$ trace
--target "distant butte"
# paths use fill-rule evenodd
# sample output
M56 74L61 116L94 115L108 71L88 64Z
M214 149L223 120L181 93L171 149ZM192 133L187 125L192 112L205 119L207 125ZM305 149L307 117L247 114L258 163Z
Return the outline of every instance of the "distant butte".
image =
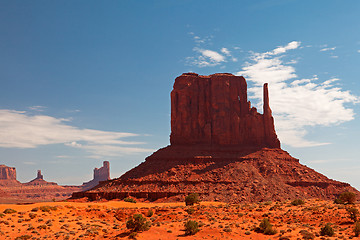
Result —
M101 181L105 181L110 180L110 164L108 161L104 161L103 164L104 165L100 168L96 168L94 169L93 178L92 180L88 182L84 182L82 186L81 186L83 191L90 189L94 187L100 183Z
M264 84L263 114L258 113L256 108L252 107L247 98L247 81L242 77L226 73L215 74L208 76L202 76L195 73L186 73L176 78L174 87L171 93L171 124L170 145L157 151L147 158L145 162L127 172L119 178L101 183L93 189L83 192L73 193L73 198L87 197L91 200L102 199L120 199L130 196L144 200L157 201L182 201L187 194L194 192L199 193L202 199L207 201L240 202L277 201L299 198L310 198L333 199L339 194L346 191L354 192L359 195L358 191L346 183L333 180L299 163L299 160L292 157L285 151L280 148L280 144L275 131L273 118L269 103L268 85Z

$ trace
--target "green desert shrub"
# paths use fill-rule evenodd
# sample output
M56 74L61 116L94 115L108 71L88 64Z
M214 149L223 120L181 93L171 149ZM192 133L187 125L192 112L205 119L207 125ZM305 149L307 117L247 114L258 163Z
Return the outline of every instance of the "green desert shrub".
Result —
M358 221L357 220L359 213L358 209L354 207L350 207L352 208L347 208L347 211L349 215L349 217L354 223Z
M352 192L343 192L345 193L341 193L339 196L335 201L335 203L340 204L354 204L356 200L356 194Z
M123 199L125 200L123 201L127 202L136 203L136 200L132 198L128 197Z
M328 236L330 237L334 235L334 229L332 228L330 223L328 223L323 227L321 228L320 235L323 236Z
M136 236L137 238L137 233L135 232L133 232L129 234L128 238L131 239L137 239Z
M299 233L301 234L304 240L306 240L315 239L315 235L312 233L306 230L301 230Z
M7 210L6 208L3 212L3 213L8 214L16 213L17 211L13 209L8 208Z
M188 214L192 215L190 214L193 214L195 211L195 209L191 207L185 210Z
M189 194L189 195L185 197L185 202L186 206L192 206L192 205L200 203L199 194L197 193L193 193Z
M146 215L148 217L152 217L154 213L153 210L149 209Z
M272 235L276 234L277 231L274 229L273 228L268 218L264 218L261 222L259 226L256 230L257 232L264 233L266 235Z
M292 201L291 204L291 205L296 206L303 205L305 202L301 199L296 199Z
M146 231L150 229L151 223L144 218L142 214L134 214L133 216L128 219L125 226L133 232L139 232Z
M197 233L200 229L199 230L199 226L198 222L191 220L190 220L185 223L185 235L193 235Z
M354 231L355 237L359 237L360 233L360 222L356 222L354 225Z
M57 207L55 206L50 206L46 205L44 206L40 206L39 209L43 212L50 212L52 210L57 210Z
M20 236L14 239L17 240L24 240L31 239L32 236L30 235L24 235Z

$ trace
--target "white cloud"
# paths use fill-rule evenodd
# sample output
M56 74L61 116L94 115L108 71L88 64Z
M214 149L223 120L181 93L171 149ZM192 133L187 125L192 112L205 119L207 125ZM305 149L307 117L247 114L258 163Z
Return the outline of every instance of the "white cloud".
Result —
M227 56L231 56L231 54L229 50L226 48L224 46L221 50L221 52Z
M69 125L69 120L43 115L30 115L23 111L19 111L0 109L0 147L7 148L35 148L39 146L53 144L63 144L70 147L85 149L87 152L94 153L96 149L97 155L106 156L111 156L134 153L146 152L153 151L150 149L124 147L121 145L131 145L142 144L142 142L127 141L122 138L140 136L133 133L113 132L89 129L82 129Z
M217 52L216 51L200 49L197 51L201 52L201 54L205 57L209 58L211 61L216 62L223 62L225 59L225 57Z
M45 110L47 107L43 106L33 106L29 107L30 110L37 111L41 112Z
M358 53L360 53L360 50L357 50Z
M31 161L24 161L23 164L28 165L36 165L36 163Z
M333 78L320 83L316 75L310 79L297 79L296 70L294 66L290 66L283 62L282 58L288 50L295 49L300 46L300 42L293 41L284 47L278 47L272 51L263 53L252 53L250 60L237 75L244 75L247 80L254 83L254 87L248 89L249 91L258 102L257 106L260 107L262 100L262 86L265 82L269 83L270 99L275 121L277 132L282 143L296 147L303 147L324 145L329 143L323 143L306 140L305 138L307 134L306 128L316 126L328 126L352 120L354 117L354 110L345 107L345 103L357 103L360 99L349 92L337 87L332 86L332 83L340 80L337 78Z
M187 59L190 63L191 65L195 65L199 67L203 67L214 66L221 64L220 63L225 61L225 56L215 51L207 49L203 49L195 47L193 50L201 54L197 57L188 57Z
M321 51L333 51L337 48L336 47L332 47L330 48L323 48L319 50Z
M272 51L267 53L269 55L278 55L284 53L289 50L298 48L300 46L301 42L297 41L293 41L291 42L285 46L280 46L276 48Z

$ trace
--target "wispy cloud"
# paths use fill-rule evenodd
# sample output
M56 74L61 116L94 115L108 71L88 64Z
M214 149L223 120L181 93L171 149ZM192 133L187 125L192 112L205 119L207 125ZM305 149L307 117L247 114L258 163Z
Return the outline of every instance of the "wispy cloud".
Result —
M29 108L29 109L35 111L42 112L48 107L42 106L32 106L30 107Z
M188 65L200 67L200 68L205 67L210 67L217 66L224 63L229 61L232 62L237 62L238 60L236 57L232 56L231 52L227 47L223 47L218 50L214 50L209 48L213 36L210 36L202 38L196 35L192 32L188 32L192 37L193 35L193 39L197 46L192 49L197 54L194 56L185 58Z
M223 47L222 49L221 47L221 52L227 56L231 56L231 54L229 50L227 48Z
M81 129L70 125L69 119L56 118L45 115L31 115L24 111L20 111L0 109L0 147L7 148L35 148L39 146L53 144L64 144L70 147L83 149L92 154L96 154L96 156L111 156L152 151L152 149L146 149L138 147L125 147L123 146L143 144L142 142L128 141L123 138L140 136L138 134L130 133L105 131L89 129Z
M323 48L319 50L321 51L333 51L337 48L336 47L332 47L330 48Z
M316 75L308 79L297 79L295 66L284 63L283 59L284 55L287 51L299 48L302 43L294 41L286 45L278 47L271 51L263 53L252 53L249 61L237 75L243 75L250 81L254 83L254 87L250 88L249 91L258 102L256 106L260 107L262 99L262 84L268 81L269 85L271 106L273 110L278 135L283 143L295 147L304 147L324 145L330 143L324 142L317 142L306 140L307 131L306 128L316 126L328 126L352 120L354 117L354 111L344 105L347 103L357 103L359 98L353 95L348 91L343 90L339 87L335 87L333 83L341 79L335 78L329 79L321 82Z
M205 49L195 47L193 50L198 53L201 54L196 57L188 57L187 60L190 65L194 65L199 67L203 67L214 66L221 64L220 63L225 61L225 56L216 51Z

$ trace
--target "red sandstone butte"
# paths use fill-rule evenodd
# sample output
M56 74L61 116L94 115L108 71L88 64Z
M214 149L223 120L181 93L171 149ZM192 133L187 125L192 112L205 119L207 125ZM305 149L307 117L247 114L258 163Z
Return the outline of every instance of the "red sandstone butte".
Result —
M94 169L93 178L92 180L88 182L84 182L82 186L81 187L83 191L88 190L94 187L100 183L101 181L105 181L110 180L110 164L108 161L104 161L103 164L104 165L100 168L96 168Z
M17 186L21 184L21 183L16 180L16 169L13 167L9 167L5 165L0 165L0 186Z
M280 148L280 143L275 132L274 126L274 122L269 104L267 84L264 85L264 114L259 114L255 108L251 108L251 105L247 98L247 83L243 77L230 74L216 74L208 76L200 76L194 73L188 73L176 78L174 88L171 93L171 132L170 139L171 145L205 145L228 146L251 147L259 147Z
M282 150L274 128L274 122L269 104L269 97L268 86L264 84L263 114L258 113L256 108L252 107L247 98L247 86L245 78L224 73L207 76L200 76L194 73L186 73L176 78L171 95L171 126L170 145L157 151L147 158L145 162L127 172L119 178L101 183L93 189L83 192L73 193L72 198L78 198L87 197L91 200L102 199L121 199L129 196L152 201L182 201L187 194L194 192L200 193L202 200L238 203L239 202L277 201L299 198L310 198L333 199L339 194L346 191L354 192L359 196L359 192L348 184L330 179L310 168L299 163L298 159L292 157L286 151Z

